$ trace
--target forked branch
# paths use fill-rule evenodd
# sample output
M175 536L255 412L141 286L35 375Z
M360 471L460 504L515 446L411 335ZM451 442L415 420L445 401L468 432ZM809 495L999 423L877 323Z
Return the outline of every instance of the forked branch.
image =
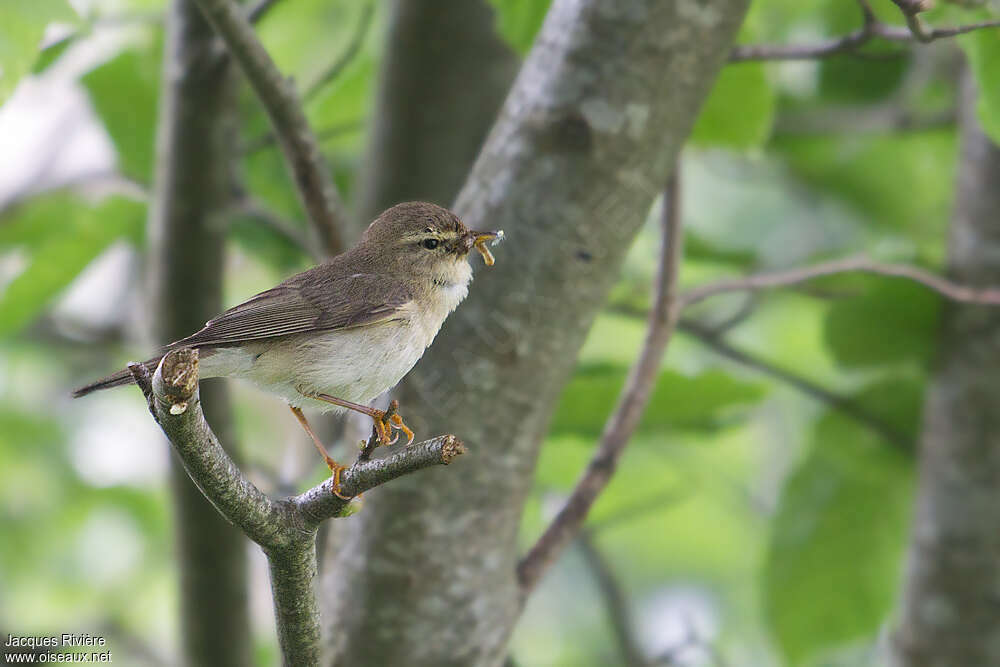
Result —
M890 25L877 20L866 0L859 0L863 21L862 26L843 36L823 41L799 44L761 44L739 45L733 48L728 61L733 63L753 61L780 60L810 60L826 58L840 54L857 52L871 41L878 39L894 42L913 42L928 43L939 39L952 37L977 30L1000 27L1000 19L940 28L931 28L925 25L918 14L926 9L926 3L919 0L892 0L900 8L907 23L907 28Z
M242 473L223 448L205 420L201 407L198 388L198 351L190 348L168 352L152 375L143 364L135 363L128 365L133 377L145 395L150 411L167 436L193 481L225 518L243 531L266 552L270 566L280 644L285 664L310 665L319 663L319 615L313 584L316 568L315 534L319 524L326 519L347 515L350 503L332 494L332 480L328 480L304 493L290 498L272 499L262 492ZM407 447L386 458L358 462L342 474L342 494L354 496L398 477L432 465L447 464L466 451L463 444L452 435L444 435Z

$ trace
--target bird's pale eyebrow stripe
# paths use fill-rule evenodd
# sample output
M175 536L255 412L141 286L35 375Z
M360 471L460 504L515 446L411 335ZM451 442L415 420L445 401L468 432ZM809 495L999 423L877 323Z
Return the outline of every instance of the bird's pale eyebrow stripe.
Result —
M415 233L411 233L403 236L403 240L421 240L427 238L429 234L437 238L453 238L459 236L459 232L455 230L432 230L431 232L423 231Z

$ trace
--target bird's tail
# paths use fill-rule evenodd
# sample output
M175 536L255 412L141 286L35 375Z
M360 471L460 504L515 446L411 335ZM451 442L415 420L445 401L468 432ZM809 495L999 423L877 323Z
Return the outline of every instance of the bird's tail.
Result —
M89 384L78 388L72 391L72 398L78 398L94 392L119 386L134 384L134 380L131 372L127 369L123 369L113 374ZM161 358L157 357L143 362L143 363L150 372L154 372Z

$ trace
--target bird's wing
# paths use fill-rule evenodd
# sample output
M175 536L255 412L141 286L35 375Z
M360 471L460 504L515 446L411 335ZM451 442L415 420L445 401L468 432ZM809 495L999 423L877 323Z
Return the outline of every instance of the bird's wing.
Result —
M374 274L360 273L334 279L323 279L312 270L255 296L207 322L205 327L191 336L171 344L169 348L225 345L315 331L328 331L376 323L404 317L403 309L412 299L412 295L402 282Z

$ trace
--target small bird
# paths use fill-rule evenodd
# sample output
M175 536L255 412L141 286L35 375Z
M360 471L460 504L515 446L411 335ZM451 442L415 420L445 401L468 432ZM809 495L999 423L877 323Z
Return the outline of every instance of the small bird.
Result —
M219 315L194 334L167 345L159 355L143 363L154 371L165 353L182 347L199 349L200 378L232 377L245 379L284 399L327 463L334 477L334 493L339 495L340 473L346 468L331 457L301 411L305 407L333 410L352 410L371 416L380 445L392 444L392 429L402 431L411 443L415 436L398 414L371 408L368 403L395 385L415 365L451 313L466 296L473 272L467 258L474 247L490 266L494 260L486 244L501 241L503 231L470 231L453 212L431 203L411 202L392 206L371 223L357 245L326 262L294 276ZM127 369L75 390L73 397L135 382Z

